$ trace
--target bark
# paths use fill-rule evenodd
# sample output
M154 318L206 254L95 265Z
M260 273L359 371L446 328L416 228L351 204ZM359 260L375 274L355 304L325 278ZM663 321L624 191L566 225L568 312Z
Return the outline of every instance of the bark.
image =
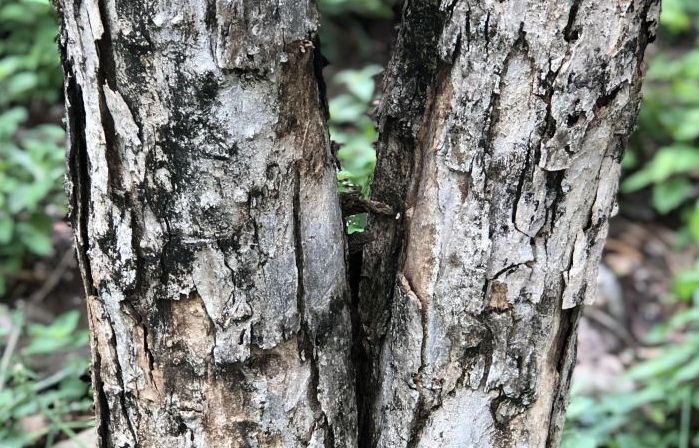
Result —
M341 217L326 126L324 88L320 77L321 63L316 42L317 14L312 0L281 2L269 0L203 1L60 0L57 6L62 22L60 38L66 81L69 140L67 183L92 332L93 374L100 444L107 447L355 446L356 420L353 373L350 362L351 330Z
M189 1L59 0L69 137L67 188L92 332L93 376L101 447L366 446L389 447L471 446L558 446L575 352L575 332L583 302L595 296L596 268L615 203L620 157L637 115L645 47L654 38L659 0L485 0L406 0L396 50L386 74L380 121L379 161L372 200L345 195L346 212L370 211L370 234L355 237L350 274L356 306L352 329L340 206L327 131L322 65L316 37L317 15L313 1L233 0ZM357 381L349 352L355 350Z
M614 212L621 156L637 116L645 46L653 40L659 9L658 0L535 0L529 1L407 0L394 56L385 74L385 95L380 108L379 159L372 198L398 212L395 217L374 216L370 222L373 239L365 248L359 294L361 353L358 372L361 445L384 447L510 447L558 446L575 352L575 333L582 304L595 296L596 272L610 217Z

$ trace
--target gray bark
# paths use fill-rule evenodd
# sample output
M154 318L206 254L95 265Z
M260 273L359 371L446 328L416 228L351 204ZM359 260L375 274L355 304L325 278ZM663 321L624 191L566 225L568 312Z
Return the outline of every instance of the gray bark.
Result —
M406 0L394 57L387 70L380 119L379 161L372 200L345 201L372 213L359 284L354 286L356 325L352 334L341 215L327 133L320 57L316 41L317 15L313 1L229 0L190 1L59 0L69 136L67 187L93 337L93 377L101 447L363 446L392 447L537 447L558 446L575 352L575 331L583 302L595 295L596 268L614 205L621 156L638 111L644 52L655 31L659 0ZM357 363L350 360L353 342Z
M453 1L407 0L396 50L385 76L385 95L380 108L379 160L373 198L399 212L394 219L375 215L369 224L375 239L365 247L359 294L362 354L358 372L360 404L360 437L365 445L383 447L542 447L559 445L571 372L575 357L575 333L582 304L595 296L597 266L607 232L607 219L613 214L623 148L637 117L645 47L654 37L659 9L658 0L609 0Z
M66 78L69 138L67 183L92 332L93 375L101 447L353 446L357 443L353 371L350 364L351 330L341 217L325 120L325 103L316 38L317 13L311 0L289 2L240 0L185 1L61 0L57 6L62 22L60 41Z

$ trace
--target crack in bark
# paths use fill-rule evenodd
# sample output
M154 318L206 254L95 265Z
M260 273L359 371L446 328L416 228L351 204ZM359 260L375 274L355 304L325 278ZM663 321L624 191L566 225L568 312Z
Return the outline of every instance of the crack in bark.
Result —
M99 17L103 29L103 33L101 37L95 41L97 55L99 63L98 68L98 78L106 83L112 90L117 91L116 76L116 65L114 57L114 49L112 41L110 23L107 7L104 0L97 0L97 5L99 12Z
M143 333L142 347L145 353L148 364L148 370L147 374L151 384L157 388L154 378L152 374L154 369L154 357L149 347L148 338L148 330L147 325L142 316L130 302L124 301L119 303L122 313L130 318L134 321L135 326L141 329Z
M125 193L122 174L123 168L119 153L118 137L116 132L114 118L107 105L104 88L110 88L113 92L118 92L116 77L116 64L114 58L114 51L107 8L104 0L98 0L97 5L99 12L99 17L103 30L101 37L94 42L98 60L97 81L100 87L99 92L99 108L105 140L105 157L107 162L108 176L108 184L110 188L110 199L124 209L126 205Z
M491 14L489 10L486 15L484 27L484 36L485 48L486 58L488 57L490 49L490 33L489 35L490 19Z
M89 244L88 227L90 204L90 182L87 149L85 133L85 113L81 89L76 80L69 63L64 60L64 68L66 79L66 97L68 101L67 110L69 121L69 149L67 154L68 174L71 178L72 191L70 193L72 206L70 212L71 222L75 232L77 257L82 267L81 272L83 276L84 289L88 297L96 295L93 283L88 253Z
M545 443L545 448L553 448L559 446L562 433L565 410L567 406L570 392L570 386L577 352L576 348L577 332L579 319L582 314L583 306L562 311L559 330L555 340L555 354L553 359L558 359L556 370L558 374L557 390L548 420L549 428Z
M129 406L127 406L126 389L121 364L119 359L117 338L113 323L110 316L105 313L104 318L100 320L105 323L110 327L111 336L109 344L114 350L115 354L114 359L115 375L119 388L117 395L122 415L125 421L128 430L135 444L134 447L138 447L139 444L137 434L128 412ZM110 427L110 431L114 428Z
M100 444L104 444L109 447L108 436L110 429L110 424L111 418L108 400L104 389L105 385L102 379L102 360L94 332L91 336L91 343L92 361L91 368L94 399L96 410L98 439ZM91 323L98 322L91 305L88 303L87 309L88 319ZM95 301L99 300L96 296L88 296L87 301Z
M410 424L411 430L410 438L407 443L407 448L415 448L419 441L418 437L421 431L425 426L431 410L426 397L427 393L423 384L424 370L427 365L426 351L428 340L428 328L427 303L417 294L408 278L402 273L399 270L396 275L397 286L401 289L402 294L407 298L413 297L420 305L420 315L422 330L422 336L420 350L420 365L413 380L417 389L418 395L418 401L414 412L412 424Z
M308 361L311 372L311 380L307 395L311 406L320 419L320 424L326 436L324 439L326 448L335 447L333 427L329 423L326 413L318 397L319 377L319 368L317 364L316 342L314 334L309 325L308 316L309 312L306 308L304 277L304 253L303 238L301 226L301 181L300 166L295 169L294 193L293 198L293 218L294 240L297 276L297 309L300 316L300 324L299 345L301 359Z
M531 138L534 131L533 129L529 136L526 147L526 152L524 165L522 168L518 181L514 198L511 219L513 226L519 231L527 235L528 233L518 228L516 218L520 200L522 199L524 185L527 177L533 175L534 166L532 163L532 154L534 150L531 145Z
M374 412L393 413L399 417L385 420L405 426L401 442L394 446L404 446L406 436L408 446L422 446L437 442L450 427L444 425L444 416L466 407L484 422L491 418L494 443L507 440L513 446L521 441L510 421L513 416L530 412L537 382L546 379L548 365L538 365L537 351L545 341L554 345L549 357L559 375L554 391L543 391L554 395L555 404L549 409L536 411L543 416L547 412L552 422L560 417L565 406L565 397L574 348L574 327L580 307L555 315L560 325L557 335L547 335L543 327L554 322L553 310L565 289L564 280L558 276L558 268L572 269L574 259L563 256L570 247L570 236L563 227L580 228L580 214L573 209L580 204L568 190L570 177L577 175L574 170L567 171L568 160L585 155L576 143L585 138L591 110L602 111L597 118L617 117L628 92L633 104L640 84L635 77L607 91L606 86L617 68L602 57L594 60L594 76L586 77L576 65L572 71L567 64L577 62L571 48L584 50L587 35L580 35L575 23L592 23L587 15L595 8L583 8L582 0L573 0L567 17L558 15L556 24L543 23L543 33L533 32L527 37L526 30L532 30L529 23L520 22L520 17L507 17L508 11L502 2L495 2L484 11L455 0L440 3L409 0L404 3L403 23L399 34L396 54L386 74L387 91L380 109L380 125L379 164L374 199L360 203L358 210L371 212L372 239L362 254L350 253L350 266L354 348L358 374L354 386L358 401L341 410L357 405L360 409L360 446L369 446L377 441L369 439L392 428L381 428ZM259 259L283 252L283 259L291 263L281 269L287 277L278 285L292 285L296 276L296 291L278 291L284 287L259 292L261 297L284 293L284 311L293 314L282 331L281 338L291 344L291 356L284 358L286 350L277 345L268 352L261 348L260 364L256 358L229 369L218 368L200 352L184 360L183 368L200 361L206 376L205 384L199 381L201 373L190 373L197 392L209 400L217 393L229 398L238 375L269 374L261 365L263 361L273 363L278 356L280 366L293 365L304 378L302 403L306 409L294 408L300 422L290 437L307 443L323 436L326 447L350 441L349 430L341 425L350 421L340 418L327 389L327 378L336 381L343 376L335 371L328 377L327 355L337 347L327 343L326 338L335 337L328 328L339 323L337 289L315 278L316 246L316 237L308 215L323 208L309 205L315 181L321 179L321 171L327 167L327 154L313 151L323 147L324 129L312 129L309 135L315 140L307 142L299 114L304 108L314 111L312 118L328 114L322 75L323 60L313 24L309 25L293 38L287 36L293 29L281 26L285 6L278 2L267 5L249 0L241 3L244 10L219 11L220 4L212 0L207 0L197 12L197 24L165 25L167 32L184 33L190 38L198 33L189 33L188 25L203 35L204 55L195 56L210 58L213 69L206 77L189 76L190 69L177 70L165 94L142 97L140 92L132 87L154 79L146 62L156 64L164 60L183 66L190 62L189 47L163 49L152 43L165 36L154 28L147 30L153 20L153 12L126 2L115 5L120 20L133 21L137 32L126 38L119 34L112 36L109 26L114 11L106 0L98 0L97 7L105 31L95 42L97 57L88 67L97 67L97 82L92 78L95 74L78 72L81 86L72 72L74 68L64 58L71 144L68 161L77 245L86 292L95 293L88 251L90 244L97 244L94 256L101 257L93 267L106 301L124 295L117 314L105 315L104 330L111 326L111 336L104 352L95 354L95 390L100 421L99 430L105 444L114 443L107 431L109 425L121 422L120 410L129 428L121 428L125 437L131 433L135 442L146 441L148 430L157 420L132 389L131 337L143 335L142 348L146 357L137 359L147 370L152 384L154 367L169 365L171 353L161 347L171 342L174 330L168 326L175 318L172 306L162 305L164 299L182 299L178 294L201 295L190 285L192 260L202 247L215 241L236 287L236 270L245 285L256 281L245 272L259 270L264 263ZM404 330L409 328L422 337L418 359L416 339L405 345L415 349L415 356L402 359L417 368L404 377L400 366L390 365L403 388L416 390L417 409L388 406L377 400L375 391L382 368L376 362L401 335L386 335L387 329L395 327ZM258 130L251 140L227 142L221 127L214 119L220 105L234 106L224 88L240 87L244 100L256 105L270 103L275 111L259 113L262 118L278 124L267 134ZM532 82L530 94L539 95L544 102L532 101L526 107L536 110L527 124L532 126L526 145L527 133L516 134L517 144L500 151L494 140L520 122L510 121L512 80L521 80L512 74L505 79L512 65L520 69L519 52L529 60ZM254 189L242 182L229 184L222 180L269 166L270 159L282 166L281 172L293 177L285 186L294 191L280 191L278 200L252 217L250 211L250 198ZM123 185L129 178L125 172L132 148L122 148L119 114L109 109L111 99L110 90L121 96L130 112L147 155L145 180L139 185ZM117 242L110 234L101 236L103 222L113 234L122 226L131 233L125 258L136 265L136 285L127 284L118 272L120 255L112 249ZM200 206L184 190L199 192L209 188L211 202L230 200L230 222L240 218L241 223L209 223L209 218L220 210L213 206L195 217ZM581 239L579 254L588 251L600 233L607 214L606 204L593 202L584 225L585 235ZM104 163L100 154L93 162L89 158L85 132L86 120L93 120L103 127L108 165L91 167L89 163ZM197 325L201 335L212 334L216 348L216 326L222 317L209 315L202 298L203 318L197 308L179 308L184 324ZM652 38L651 8L657 1L636 0L644 3L642 36L634 42L631 37L622 49L637 57L635 63L643 59L642 50ZM515 307L505 310L488 308L488 297L496 279L502 280L503 288L520 287ZM143 126L149 123L158 107L162 110L165 125L155 130L154 140L162 140L163 157L159 161L143 137ZM235 427L242 439L287 436L266 433L270 428L243 413L242 422ZM427 256L429 245L418 245L420 254L410 254L415 239L433 237L443 245L438 248L452 250L450 237L459 242L461 254L436 253L433 258ZM206 423L185 423L186 432L180 427L162 430L161 436L171 436L181 443L183 436L193 442L207 431ZM228 241L223 233L241 234L253 242L230 237L231 244L243 244L251 260L235 257L235 264L229 264L223 247ZM524 238L516 223L520 199L528 214L536 215L538 229L529 230L536 238ZM88 179L92 169L108 171L108 199L91 201L90 188L103 188L103 179ZM73 10L71 42L79 41L92 12L84 13L84 7L78 11ZM419 273L404 269L404 262L419 259L412 256L424 257L427 268L433 263L445 263L437 267L434 282L429 271ZM404 288L403 295L412 294L420 304L419 317L416 307L394 309L394 296L402 295L396 286ZM567 103L566 95L574 95L579 85L592 89L591 104ZM167 417L184 424L180 413L196 410L183 396L183 402L166 410ZM503 245L519 250L515 257L490 265L489 253L502 250ZM290 58L279 79L272 79L270 72L279 51ZM249 32L256 18L264 26L274 25L268 34L273 38L268 42ZM551 142L552 163L544 161L551 170L541 168L542 151L553 137L561 141L560 147ZM527 21L535 21L539 16L527 12L541 12L540 5L530 4L523 9ZM178 387L177 378L169 378L162 394L171 398ZM320 310L314 289L317 282L324 290L317 295L332 302L327 309ZM90 98L97 98L96 104L83 104L82 88L98 89ZM522 285L528 282L543 288L533 300ZM308 50L305 39L313 42L313 55L297 55L299 43ZM150 46L134 36L152 31L158 39L152 39ZM271 234L267 221L284 220L279 233ZM604 150L612 157L624 137L620 136ZM427 222L432 220L450 219L448 232L438 233L440 223ZM623 20L635 27L638 13L626 11ZM462 199L458 209L450 209L445 204L453 195ZM253 84L268 92L263 95L246 97L253 89L246 89ZM261 147L270 147L268 137L274 141L271 151L260 156L259 167L255 163ZM175 349L195 351L203 346L188 346L184 337ZM246 45L251 42L261 48L261 54L246 54ZM546 443L556 443L557 431L553 422ZM295 10L304 25L309 14L308 8ZM482 218L470 214L479 207L487 209L488 217ZM113 361L116 378L102 378L103 370L112 369ZM575 287L576 300L586 293L584 284ZM202 138L204 142L195 156L190 147ZM240 187L233 199L225 195L227 188ZM535 175L545 177L545 185L533 186ZM155 221L162 227L156 231L148 232L147 225ZM150 238L153 247L141 250L139 243ZM549 256L565 266L555 266L548 271ZM469 166L467 182L459 178L464 166ZM602 182L602 173L586 178L590 182ZM208 388L220 387L224 382L227 388L225 393L216 389L210 396ZM526 195L536 193L535 199L543 203L529 204ZM596 193L601 202L609 199L598 186ZM282 241L288 250L278 250L271 241ZM535 267L544 271L540 279L532 280ZM441 272L447 272L450 283L439 283ZM624 122L616 126L615 132L623 133L628 125ZM224 300L223 309L236 299L232 295ZM564 65L567 81L557 80ZM206 135L219 140L220 148L208 141ZM531 263L532 273L517 268ZM120 51L135 56L122 61ZM209 171L198 170L199 163L213 168ZM146 219L146 208L147 204L155 212ZM516 166L520 173L507 172L508 166ZM395 282L407 271L404 285ZM224 13L233 17L225 17L227 27L219 23ZM97 238L88 231L88 224L93 225ZM249 390L240 389L242 402ZM445 174L445 178L432 179L428 176ZM211 55L206 54L206 32ZM96 117L85 117L86 107ZM216 48L217 42L223 42L228 48ZM241 169L235 163L247 157ZM249 103L242 103L241 109L250 108ZM229 153L230 146L223 143L238 145ZM529 257L532 251L534 260L520 261ZM605 173L614 172L606 164ZM104 212L112 206L120 210ZM247 211L243 202L248 194ZM153 348L148 340L150 334L153 338ZM560 64L554 71L553 60ZM95 222L87 222L93 216L97 216ZM489 270L497 271L490 279ZM201 337L208 344L211 337ZM446 83L451 90L444 94ZM424 212L433 215L411 215ZM104 267L114 261L115 267ZM424 205L432 200L440 203ZM493 238L487 242L488 231ZM478 79L477 71L485 74ZM67 8L76 6L64 2ZM472 311L482 306L480 313ZM206 280L215 283L216 277ZM475 91L482 84L482 92Z
M564 41L571 43L579 39L580 30L574 28L574 26L577 16L582 0L573 0L569 10L568 20L566 25L563 30Z

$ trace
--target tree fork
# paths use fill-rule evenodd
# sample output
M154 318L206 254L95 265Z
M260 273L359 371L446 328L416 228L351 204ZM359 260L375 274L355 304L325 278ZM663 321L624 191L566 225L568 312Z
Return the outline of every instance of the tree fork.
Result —
M341 211L326 124L327 112L317 40L317 13L312 1L224 0L189 1L57 0L62 25L59 39L65 72L69 138L67 188L92 333L93 375L101 446L137 447L330 446L424 447L433 446L558 446L575 352L575 332L583 302L594 295L596 270L614 203L623 148L637 116L645 47L654 37L659 0L434 1L405 0L396 49L385 76L380 115L379 155L373 198L343 197L346 211L370 211L370 234L353 238L347 270Z

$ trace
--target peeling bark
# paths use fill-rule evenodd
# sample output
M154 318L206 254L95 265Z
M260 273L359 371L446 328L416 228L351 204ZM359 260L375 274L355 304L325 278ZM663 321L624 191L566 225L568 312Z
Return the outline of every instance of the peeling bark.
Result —
M62 22L60 40L66 81L69 140L67 187L92 331L93 375L101 447L355 446L356 420L353 374L350 361L351 330L341 217L326 126L324 88L320 76L321 60L316 43L317 15L313 1L191 1L61 0L57 6Z
M374 215L369 225L375 238L365 246L359 297L362 354L358 370L361 445L385 447L481 446L558 446L575 352L575 333L582 303L595 296L596 272L607 231L607 220L614 212L621 154L637 117L645 47L654 37L659 7L658 0L563 0L529 1L407 0L395 54L385 74L385 95L380 108L379 160L372 199L399 211L399 220Z
M57 6L62 22L60 40L65 74L69 140L67 188L92 332L93 376L101 447L373 446L382 447L545 447L559 444L575 350L575 333L582 304L595 296L596 270L614 203L623 148L637 116L645 48L655 35L659 0L485 0L406 0L394 57L387 70L380 114L379 160L373 198L343 197L348 212L369 211L371 233L350 249L352 264L355 335L352 327L341 213L326 125L326 104L317 39L317 15L313 1L225 0L188 1L59 0Z

